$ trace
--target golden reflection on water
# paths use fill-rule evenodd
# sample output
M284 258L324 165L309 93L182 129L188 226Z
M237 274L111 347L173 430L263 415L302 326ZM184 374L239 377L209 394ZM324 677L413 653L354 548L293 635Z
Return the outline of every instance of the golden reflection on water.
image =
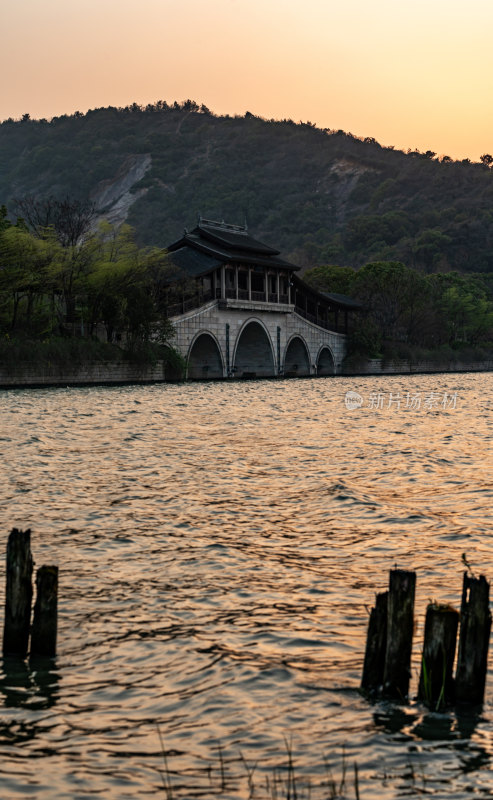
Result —
M394 566L417 569L417 633L413 669L417 673L425 605L430 597L457 604L460 597L463 551L476 569L492 577L491 504L492 376L473 374L308 380L5 392L0 398L4 480L0 487L5 533L14 525L32 528L35 561L61 565L59 656L49 670L4 665L0 678L2 773L12 797L24 795L26 780L39 798L85 797L96 791L111 799L162 792L162 754L156 723L163 734L174 797L249 797L245 763L257 763L255 797L272 797L272 770L286 764L286 739L291 740L300 781L312 779L312 798L326 796L324 755L339 769L341 748L359 764L361 797L389 798L412 789L411 775L423 774L427 792L493 792L489 770L491 754L491 679L483 717L427 714L419 707L370 706L358 693L368 608ZM456 408L415 409L367 408L371 393L457 392ZM349 411L343 402L348 389L365 397L364 407ZM36 771L27 775L26 764L35 755Z

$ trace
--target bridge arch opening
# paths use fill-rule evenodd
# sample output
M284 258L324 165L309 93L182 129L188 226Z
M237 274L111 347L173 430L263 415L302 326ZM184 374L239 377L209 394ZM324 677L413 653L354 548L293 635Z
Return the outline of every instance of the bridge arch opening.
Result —
M294 336L289 342L286 350L284 362L284 375L287 377L298 377L310 375L310 362L308 349L302 338L298 336Z
M333 356L331 351L327 346L322 347L319 353L317 361L317 376L331 376L335 374L335 364Z
M265 329L259 322L252 320L245 325L239 334L236 345L234 361L234 375L239 378L270 377L275 376L275 366L272 346L269 335Z
M203 332L198 335L192 343L189 351L187 377L192 380L207 380L223 378L224 375L223 364L219 347L214 337L210 333Z

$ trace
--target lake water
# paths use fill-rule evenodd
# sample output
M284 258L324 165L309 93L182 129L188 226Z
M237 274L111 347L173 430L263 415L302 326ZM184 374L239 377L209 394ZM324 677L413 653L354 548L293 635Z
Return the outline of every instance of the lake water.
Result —
M331 778L340 782L346 764L345 796L354 798L353 763L358 763L360 800L429 794L437 798L493 797L493 676L489 673L484 707L479 712L432 714L413 699L407 706L369 702L358 693L369 609L393 566L417 570L416 627L411 695L416 694L425 607L430 599L460 603L464 551L475 570L493 578L492 492L493 376L481 373L20 391L5 391L0 395L2 474L0 497L4 546L11 527L31 528L35 563L60 565L59 653L52 665L0 662L0 795L1 799L120 798L329 798ZM344 401L348 390L361 394L363 406L349 411ZM4 566L1 562L0 601L3 610ZM295 789L288 768L289 752L294 762Z

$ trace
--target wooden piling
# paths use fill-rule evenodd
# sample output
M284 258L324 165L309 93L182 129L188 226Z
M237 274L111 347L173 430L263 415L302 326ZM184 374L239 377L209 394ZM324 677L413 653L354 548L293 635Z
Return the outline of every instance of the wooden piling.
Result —
M416 578L416 572L395 569L390 571L388 602L387 627L387 634L383 686L383 691L386 696L404 701L408 693L409 688L411 656L414 621L414 602Z
M38 568L36 576L36 598L31 635L31 645L30 652L31 656L56 656L57 624L58 566L45 566Z
M27 653L29 636L32 596L32 578L33 564L30 545L30 529L23 531L14 528L9 535L7 547L6 585L5 614L3 644L3 654L25 657Z
M449 606L432 603L427 605L421 670L418 693L418 698L433 710L438 710L454 701L454 693L453 668L455 655L459 615L458 611Z
M460 618L460 627L459 646L455 686L456 703L480 704L483 702L486 679L488 646L491 628L491 614L489 610L489 584L483 575L478 578L471 577L465 571L463 582L463 588Z
M367 642L361 684L361 689L368 692L375 692L382 687L383 682L387 633L387 619L388 591L376 595L375 605L371 610L368 625Z

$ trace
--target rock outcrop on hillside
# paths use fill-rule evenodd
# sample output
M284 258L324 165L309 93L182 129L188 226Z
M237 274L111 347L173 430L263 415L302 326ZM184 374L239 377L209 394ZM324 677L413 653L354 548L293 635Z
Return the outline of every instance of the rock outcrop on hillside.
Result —
M97 215L97 222L104 219L117 226L126 221L130 208L136 201L147 193L147 188L135 188L142 179L151 166L152 162L151 154L129 155L114 177L100 182L93 192L91 198L95 204Z

